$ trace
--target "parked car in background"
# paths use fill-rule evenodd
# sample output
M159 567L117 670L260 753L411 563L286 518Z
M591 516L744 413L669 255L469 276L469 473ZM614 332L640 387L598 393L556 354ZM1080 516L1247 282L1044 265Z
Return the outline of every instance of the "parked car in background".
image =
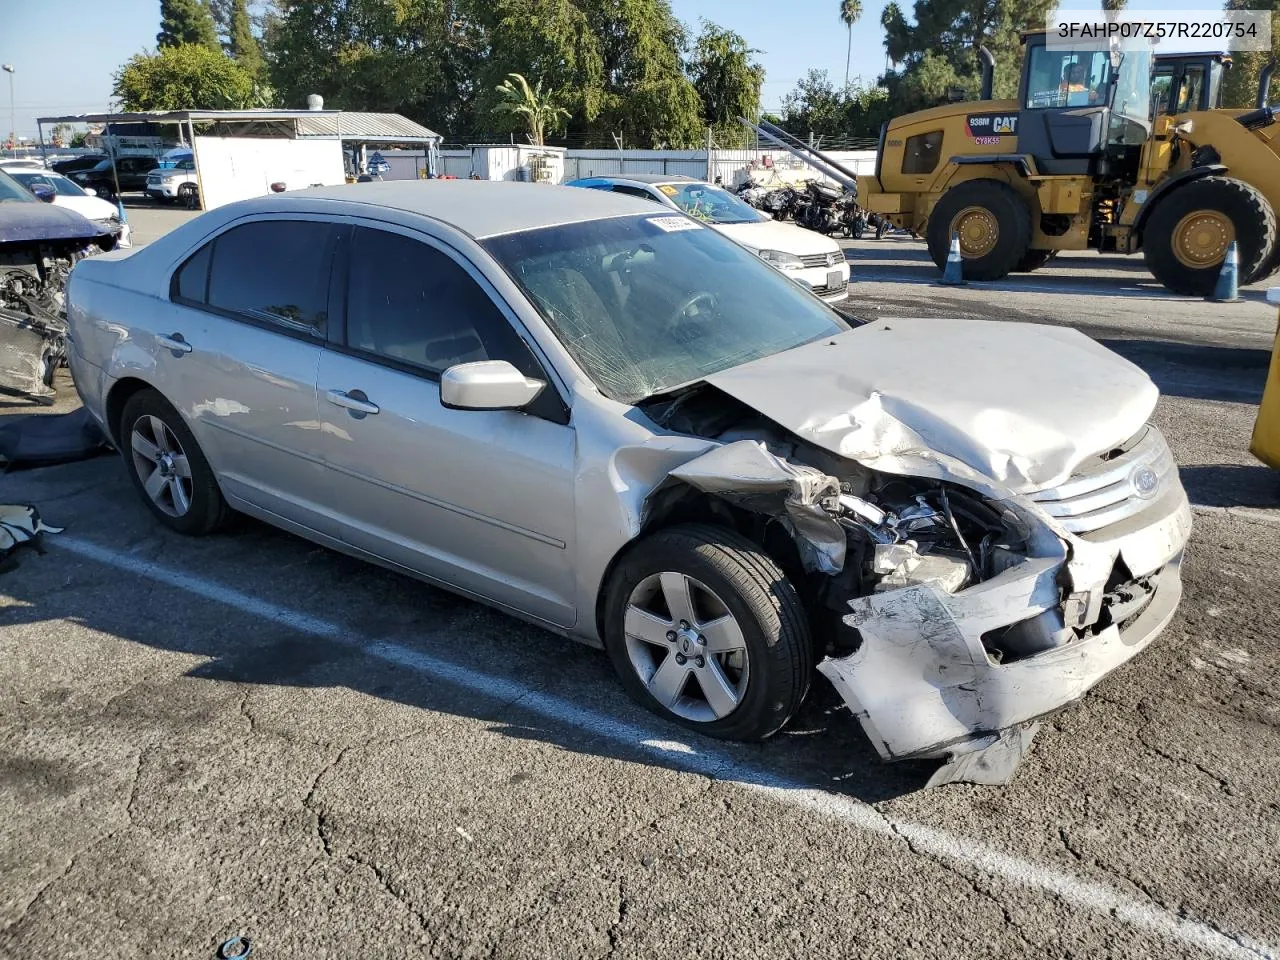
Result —
M39 199L72 210L101 227L105 231L115 235L119 246L130 246L130 230L128 224L122 221L116 205L91 194L67 178L51 171L27 169L3 164L1 167Z
M180 158L170 167L161 167L153 169L147 175L145 190L148 196L160 202L182 201L192 206L198 195L198 184L194 157Z
M67 176L75 172L92 169L108 157L102 154L89 154L64 159L56 161L50 165L50 169Z
M111 159L103 160L90 169L73 172L70 177L81 186L94 189L97 195L107 199L114 199L118 193L141 192L146 190L148 172L156 167L156 160L152 157L126 156L116 159L114 172Z
M845 298L851 270L838 243L829 237L793 225L776 221L723 188L690 178L638 174L634 175L590 177L571 181L565 185L624 194L652 201L681 211L700 220L749 249L770 264L826 301L835 302Z
M607 650L626 690L658 714L715 737L758 740L779 730L800 706L818 664L885 758L951 757L944 779L1008 777L1041 718L1066 706L1152 643L1174 614L1191 514L1171 453L1150 419L1159 393L1143 371L1072 328L1011 322L905 319L854 325L727 236L673 209L609 192L514 182L390 182L295 191L224 205L127 255L84 259L69 281L70 365L85 407L121 452L136 491L158 522L182 534L209 534L238 510L332 548L423 578Z

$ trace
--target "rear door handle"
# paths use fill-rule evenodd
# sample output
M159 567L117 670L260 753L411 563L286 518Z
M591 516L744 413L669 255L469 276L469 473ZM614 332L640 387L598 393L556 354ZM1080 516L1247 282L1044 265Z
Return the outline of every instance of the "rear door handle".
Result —
M336 390L329 390L326 394L327 400L331 403L363 415L380 413L380 407L369 401L363 391L355 390L347 392Z
M178 355L191 353L193 349L192 345L185 341L181 333L175 333L168 336L163 336L157 337L157 341L160 345Z

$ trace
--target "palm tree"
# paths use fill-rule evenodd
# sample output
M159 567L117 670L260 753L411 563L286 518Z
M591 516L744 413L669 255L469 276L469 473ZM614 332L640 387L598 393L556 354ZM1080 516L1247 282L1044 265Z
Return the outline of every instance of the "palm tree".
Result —
M570 117L570 112L556 104L552 95L543 93L541 79L531 88L526 79L519 73L511 73L505 81L495 89L504 99L494 107L495 112L504 112L522 115L525 119L530 143L535 146L543 146L546 131L555 129L561 121Z
M848 33L848 41L845 78L845 86L848 87L851 54L852 32L852 27L860 18L863 11L861 0L841 0L840 9L840 19L846 26Z

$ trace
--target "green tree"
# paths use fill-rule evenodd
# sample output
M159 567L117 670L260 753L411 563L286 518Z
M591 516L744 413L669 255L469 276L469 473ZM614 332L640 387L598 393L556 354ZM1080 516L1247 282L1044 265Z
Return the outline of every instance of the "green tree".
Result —
M686 44L684 29L676 19L667 0L577 0L593 33L598 37L602 59L604 88L600 114L590 128L599 135L621 134L628 145L650 147L694 147L703 142L704 132L701 122L699 96L684 71L681 54Z
M777 122L795 136L805 139L812 133L815 137L840 140L877 137L882 124L894 114L887 90L882 87L863 87L848 84L841 90L836 89L825 71L811 70L784 99L782 117Z
M554 131L562 121L570 116L569 111L559 106L552 94L543 92L541 80L531 87L523 75L513 72L504 82L496 88L502 99L494 108L497 112L509 113L521 117L527 128L527 133L530 143L535 146L544 146L545 134L548 130Z
M221 52L199 44L185 44L133 56L114 76L113 93L125 111L162 111L192 109L239 109L270 105L264 103L251 75L241 66Z
M488 16L479 26L487 37L487 54L481 66L477 113L481 117L493 115L499 83L512 72L535 78L557 93L557 102L570 112L569 131L581 133L598 117L604 94L604 68L599 42L582 10L573 0L495 0ZM512 123L519 119L514 114L506 114Z
M911 23L896 2L888 4L882 15L886 51L890 60L899 67L888 72L883 81L897 110L907 111L938 104L952 87L960 87L972 96L977 94L981 69L976 48L985 44L996 57L995 96L1000 99L1015 96L1021 69L1022 52L1021 33L1043 28L1047 14L1054 8L1057 0L915 0Z
M257 79L265 79L265 63L257 40L253 32L246 0L232 0L229 18L227 52L236 62Z
M739 124L739 117L754 119L759 110L764 68L752 57L756 53L739 34L703 19L700 32L693 46L687 66L688 73L701 104L701 115L704 123L720 131L720 137L741 135L745 130Z
M176 47L187 43L220 50L213 17L206 0L161 0L161 28L156 40L159 48Z
M847 27L847 48L845 77L844 82L847 87L849 80L852 40L852 27L861 17L863 11L861 0L841 0L839 15L842 23Z
M320 93L332 108L401 113L437 129L472 130L477 79L487 49L482 31L477 28L468 0L279 0L279 14L268 23L265 36L270 78L283 103L300 107L308 94Z
M1280 0L1228 0L1227 9L1259 9L1271 11L1272 34L1272 46L1270 51L1250 51L1233 54L1233 67L1227 74L1224 82L1223 105L1230 108L1250 108L1254 106L1258 91L1261 71L1272 57L1280 57ZM1270 99L1273 104L1280 100L1280 76L1273 81Z

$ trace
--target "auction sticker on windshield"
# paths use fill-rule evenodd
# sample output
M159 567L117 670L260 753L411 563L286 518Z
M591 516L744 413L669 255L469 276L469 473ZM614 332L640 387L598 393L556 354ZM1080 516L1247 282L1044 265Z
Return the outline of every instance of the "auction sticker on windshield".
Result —
M690 219L680 216L660 216L647 218L647 222L656 226L665 232L676 232L686 230L694 230L703 229L700 224Z

